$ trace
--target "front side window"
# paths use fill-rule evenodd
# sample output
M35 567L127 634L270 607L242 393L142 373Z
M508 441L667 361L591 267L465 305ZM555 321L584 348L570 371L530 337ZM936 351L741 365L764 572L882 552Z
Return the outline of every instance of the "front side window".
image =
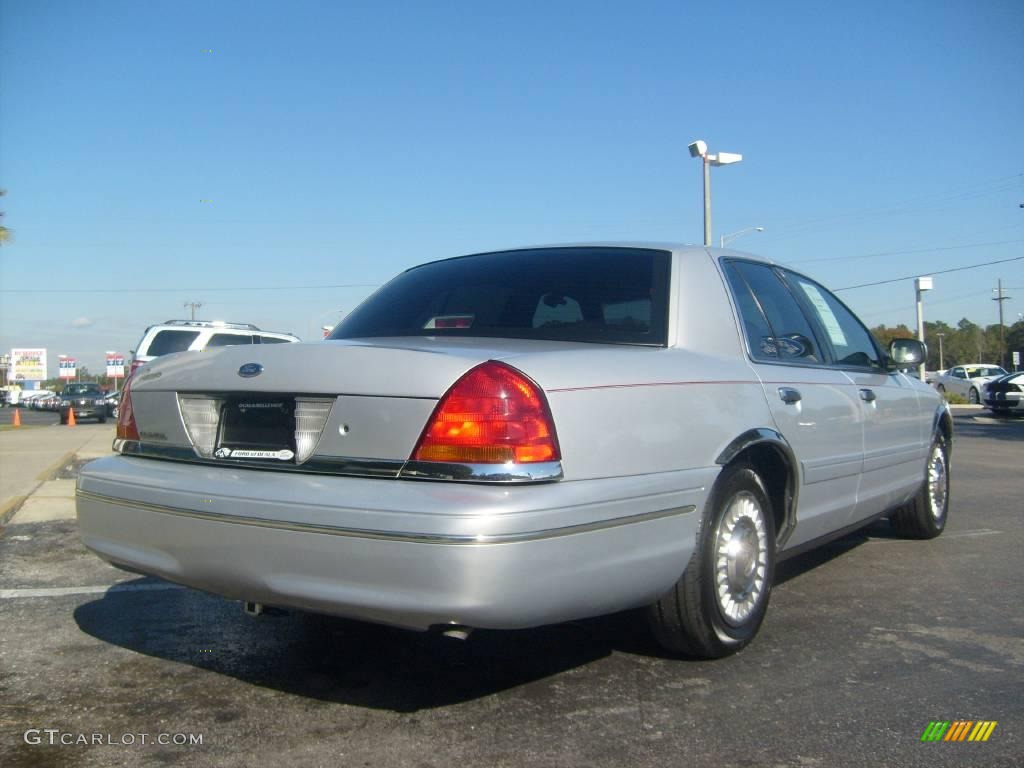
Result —
M787 273L788 279L794 284L822 329L828 342L832 349L834 362L839 366L866 367L880 369L884 367L879 351L870 333L845 305L823 287L799 275Z
M814 331L795 298L771 266L752 262L733 261L728 263L726 271L733 288L754 358L805 363L821 363L823 359ZM747 293L742 290L745 285Z
M653 345L667 345L670 252L660 250L610 247L534 249L482 254L426 264L409 270L395 278L348 315L330 334L328 339L423 336L488 337Z

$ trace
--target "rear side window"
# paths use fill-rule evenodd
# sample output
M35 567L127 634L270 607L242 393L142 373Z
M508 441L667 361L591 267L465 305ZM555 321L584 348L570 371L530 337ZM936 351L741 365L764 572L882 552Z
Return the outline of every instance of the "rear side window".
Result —
M220 333L218 334L213 334L205 345L205 348L221 347L237 345L248 345L254 343L251 335L243 334L230 334Z
M794 296L770 266L751 262L734 261L728 264L727 272L745 325L752 354L755 358L808 363L822 363L823 357L812 328ZM744 294L737 282L739 277L747 288L752 301L744 299ZM770 333L764 336L765 321Z
M259 342L263 344L270 344L289 343L290 340L268 336L259 336Z
M668 295L670 252L650 249L600 247L536 249L476 255L427 264L410 270L395 278L351 313L330 333L330 339L396 336L498 337L665 346L667 342Z
M150 356L159 356L188 350L191 345L199 336L199 331L173 330L162 330L157 333L150 343L149 348L144 354Z

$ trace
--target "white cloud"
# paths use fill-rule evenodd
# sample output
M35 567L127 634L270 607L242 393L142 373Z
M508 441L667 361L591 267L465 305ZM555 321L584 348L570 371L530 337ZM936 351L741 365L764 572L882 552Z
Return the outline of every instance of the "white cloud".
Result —
M75 319L71 323L72 327L77 328L85 328L93 325L94 321L90 318L86 317L80 317Z

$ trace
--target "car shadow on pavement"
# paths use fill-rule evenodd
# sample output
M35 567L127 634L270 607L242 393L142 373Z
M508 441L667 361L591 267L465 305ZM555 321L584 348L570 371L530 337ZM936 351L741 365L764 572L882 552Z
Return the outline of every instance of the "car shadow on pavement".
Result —
M256 685L309 698L397 712L411 712L470 701L576 669L619 653L694 664L695 670L703 668L704 662L687 662L661 649L650 636L642 610L524 630L508 631L476 630L468 641L296 611L275 611L256 618L244 615L239 602L171 585L154 578L140 578L78 607L73 616L82 631L102 641L151 657L181 663ZM779 564L776 575L777 586L822 566L886 532L889 523L882 521L829 544Z
M151 657L177 662L228 676L256 685L315 699L398 712L410 712L469 701L587 665L617 651L659 657L664 656L647 633L643 615L632 612L527 630L474 632L467 641L432 633L419 633L302 612L275 612L255 618L243 614L240 603L188 589L170 589L114 590L75 609L74 617L81 630L97 639ZM161 585L161 581L145 577L128 585Z

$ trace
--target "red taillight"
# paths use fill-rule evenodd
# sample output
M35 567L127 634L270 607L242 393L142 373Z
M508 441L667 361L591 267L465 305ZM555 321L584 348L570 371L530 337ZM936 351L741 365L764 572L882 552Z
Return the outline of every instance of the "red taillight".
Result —
M411 460L476 464L557 462L561 458L554 427L545 397L539 387L520 372L502 363L489 361L469 371L452 386L438 404L413 453Z
M140 437L135 420L130 395L131 376L129 376L124 385L121 395L119 405L119 412L116 431L116 439L139 441Z

